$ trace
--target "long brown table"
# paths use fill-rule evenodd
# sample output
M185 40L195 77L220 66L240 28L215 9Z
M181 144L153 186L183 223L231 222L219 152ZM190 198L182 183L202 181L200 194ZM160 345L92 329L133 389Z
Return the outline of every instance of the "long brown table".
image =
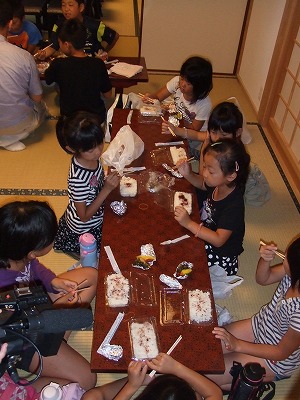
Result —
M164 274L172 276L178 264L183 261L192 262L194 266L192 274L185 280L181 280L184 289L198 289L211 290L211 285L204 246L203 242L192 235L187 239L174 244L166 245L159 244L166 240L176 238L188 233L186 229L180 226L174 219L174 213L154 202L155 194L148 192L139 193L135 198L121 198L118 188L110 194L106 201L101 254L99 266L99 280L96 299L95 315L91 361L92 370L98 372L125 372L132 355L131 350L128 323L131 318L148 317L155 317L156 321L160 347L160 351L166 352L181 333L183 338L171 355L191 368L202 373L224 373L224 361L220 341L215 338L211 331L217 323L216 313L213 311L213 322L204 325L174 323L162 324L160 299L165 287L159 280L159 274ZM133 300L128 307L115 309L106 305L104 278L113 271L103 246L110 246L123 275L128 276L133 273L131 281L135 289L139 285L140 297L146 296L146 301ZM170 135L161 135L161 125L138 123L138 111L134 110L131 126L144 142L145 148L143 154L130 166L145 166L152 170L166 172L162 167L154 166L151 156L150 151L156 149L154 143L178 140ZM97 353L99 347L120 311L125 311L125 316L111 342L122 346L124 351L123 357L118 361L112 361ZM151 243L154 247L157 260L150 270L145 271L131 267L132 263L139 254L141 245ZM126 124L127 116L130 110L122 109L115 109L112 122L113 126L112 137L116 134L121 127ZM127 211L122 217L115 214L110 207L111 202L124 199L127 205ZM193 187L185 180L176 178L176 183L171 189L194 193ZM176 308L167 311L174 315L174 320L182 318L177 313L176 307L182 307L180 293L175 293L174 299L175 305L171 302L168 306ZM191 217L195 220L200 217L195 194L193 193L193 210ZM154 283L153 291L155 298L148 302L148 285L152 279Z

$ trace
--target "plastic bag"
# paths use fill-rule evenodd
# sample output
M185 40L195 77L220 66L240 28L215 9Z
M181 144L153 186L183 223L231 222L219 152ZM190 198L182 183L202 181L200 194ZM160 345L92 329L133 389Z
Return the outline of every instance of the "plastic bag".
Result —
M85 392L85 390L81 388L79 384L77 383L72 383L62 386L63 395L63 399L66 400L80 400L83 395Z
M260 169L256 164L250 163L250 170L248 178L246 183L245 192L244 196L246 204L252 206L257 207L261 206L271 199L271 193L268 181L263 173Z
M231 323L233 319L231 315L226 307L222 307L217 304L215 304L216 312L217 312L218 326L223 326L228 324Z
M105 135L105 142L109 143L111 139L112 118L113 116L114 109L117 108L123 109L124 108L131 108L129 100L129 96L126 94L117 94L113 103L109 108L107 112L106 120Z
M224 299L229 297L232 293L233 288L241 284L245 280L241 277L236 275L228 276L226 271L218 265L212 265L209 269L212 287L213 293L215 299Z
M122 176L125 166L130 164L142 154L144 150L144 143L138 135L133 131L129 125L124 125L119 131L115 137L109 145L108 149L102 154L102 158L105 163L109 166L114 167Z

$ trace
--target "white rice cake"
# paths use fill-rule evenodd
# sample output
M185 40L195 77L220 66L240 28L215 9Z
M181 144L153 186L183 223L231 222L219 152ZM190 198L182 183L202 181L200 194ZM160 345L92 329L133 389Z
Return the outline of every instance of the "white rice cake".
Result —
M129 303L129 291L130 289L129 280L121 274L111 274L107 276L106 283L106 293L107 303L109 307L126 307Z
M122 197L135 197L137 194L137 180L131 177L129 177L123 176L120 181L120 193Z
M175 192L174 197L174 211L177 206L181 206L185 208L189 215L191 214L192 210L192 195L191 193L183 192Z
M194 290L190 290L188 295L189 305L189 317L191 322L201 323L202 322L209 322L212 318L212 310L210 294L209 292L205 292L199 289Z
M179 160L186 160L187 158L186 152L184 148L180 147L178 148L174 146L171 146L170 149L170 151L172 159L174 165L176 165Z
M136 322L132 322L130 326L130 331L132 343L133 353L133 357L136 359L151 359L156 357L159 353L158 349L156 333L153 324L147 321L146 322L140 323Z

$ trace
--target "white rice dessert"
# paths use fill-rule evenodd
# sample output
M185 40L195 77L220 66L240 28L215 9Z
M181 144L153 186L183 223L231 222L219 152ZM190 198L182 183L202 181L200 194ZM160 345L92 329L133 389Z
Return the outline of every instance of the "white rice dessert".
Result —
M212 309L210 296L210 292L205 292L199 289L189 291L188 297L189 301L189 313L190 321L198 323L211 321L212 317Z
M187 157L185 149L181 147L178 148L174 146L171 146L170 149L170 151L172 159L174 165L176 165L179 160L183 160L187 159Z
M151 359L157 356L159 352L158 349L157 340L155 330L153 324L147 321L142 323L134 322L131 323L130 327L133 351L133 357L136 359Z
M129 291L130 289L129 280L121 274L111 274L107 276L106 285L106 289L107 302L109 307L126 307L129 303Z
M120 193L122 197L135 197L137 194L137 180L131 177L129 177L123 176L120 181Z
M191 193L183 192L175 192L174 197L174 211L177 206L181 206L185 208L189 215L191 214L192 210L192 195Z

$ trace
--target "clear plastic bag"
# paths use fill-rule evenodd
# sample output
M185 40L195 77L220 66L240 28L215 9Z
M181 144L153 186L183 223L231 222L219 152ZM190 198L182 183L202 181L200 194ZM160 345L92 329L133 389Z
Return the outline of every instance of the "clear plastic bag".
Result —
M175 183L175 178L168 175L169 174L164 174L158 171L148 170L149 171L144 171L140 173L139 180L139 193L148 192L154 193L158 192L162 189L164 188L168 188L172 187Z
M212 287L213 293L215 299L224 299L229 297L232 293L233 288L241 284L245 280L241 277L236 275L228 276L226 271L218 265L212 265L209 269Z
M109 166L114 167L122 176L125 166L129 165L143 153L144 149L144 143L140 137L133 131L129 125L124 125L119 131L115 137L109 145L107 150L102 154L102 158L105 164Z

